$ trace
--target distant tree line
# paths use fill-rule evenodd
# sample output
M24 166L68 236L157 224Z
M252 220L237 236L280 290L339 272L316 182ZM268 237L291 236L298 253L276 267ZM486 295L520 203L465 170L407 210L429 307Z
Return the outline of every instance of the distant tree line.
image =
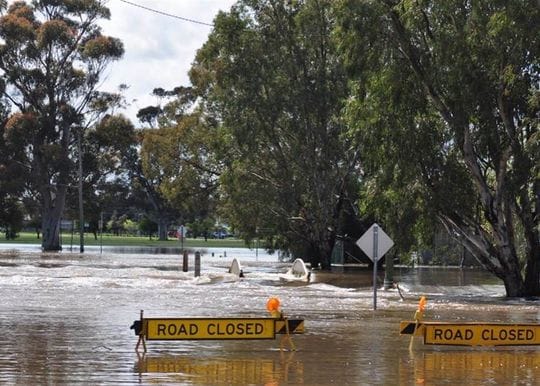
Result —
M327 270L336 241L347 241L352 254L361 254L353 243L376 220L397 243L392 252L404 260L415 251L432 248L435 234L442 229L504 283L508 296L540 295L540 245L539 236L540 178L540 11L535 0L512 2L500 0L461 1L333 0L240 0L227 12L219 13L206 43L199 50L190 71L191 85L153 89L157 104L139 109L137 126L115 111L124 105L121 86L116 94L96 91L105 66L124 54L120 40L102 35L96 21L110 16L102 0L17 2L8 5L0 0L0 224L11 238L25 224L34 223L41 229L43 250L59 249L59 220L64 216L78 217L81 196L86 220L96 228L101 214L119 208L132 220L141 213L156 225L159 237L164 239L171 224L191 224L194 229L205 230L219 222L227 223L247 242L261 239L268 250L281 250Z

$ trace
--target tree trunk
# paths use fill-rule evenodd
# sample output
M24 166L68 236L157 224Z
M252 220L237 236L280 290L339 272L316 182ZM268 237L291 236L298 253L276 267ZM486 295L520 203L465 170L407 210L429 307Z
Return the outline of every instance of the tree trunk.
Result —
M319 268L323 270L331 270L331 258L333 246L333 243L335 243L335 237L329 240L315 240L310 243L310 246L307 251L308 256L304 259L312 263L312 267Z
M526 290L525 292L523 281L518 271L517 273L515 269L504 273L506 274L504 276L502 279L505 287L506 292L506 296L511 297L519 297L526 296Z
M332 232L329 236L328 239L323 241L321 251L321 263L322 269L329 270L331 269L331 261L333 248L335 244L336 236L335 238L335 233Z
M60 217L54 215L54 213L47 214L46 212L43 219L42 224L43 229L42 248L43 251L57 251L62 249L59 236L60 232Z
M481 265L503 281L506 291L507 297L540 296L539 284L540 254L540 249L537 247L529 247L527 264L525 268L525 280L522 274L522 266L514 248L510 247L509 243L505 246L499 247L491 243L491 237L494 233L500 239L506 240L503 236L495 233L498 228L494 227L491 232L485 232L479 227L460 226L458 223L446 216L440 214L439 218L449 233L459 235L455 240L465 247L476 259Z
M528 202L527 186L530 183L527 178L521 180L512 175L513 168L528 164L521 147L519 137L516 133L515 123L520 115L513 110L512 101L514 97L503 81L498 85L497 104L498 112L510 141L501 139L498 150L492 158L494 166L487 172L484 165L486 161L478 151L478 147L481 142L477 142L475 131L481 126L470 121L469 113L461 106L462 99L454 99L440 87L431 75L431 53L418 45L413 39L414 34L402 19L394 1L384 1L399 48L406 58L432 104L454 134L454 139L460 148L466 168L469 172L476 189L483 214L483 218L471 220L464 216L459 219L453 213L452 208L442 208L439 213L450 226L448 230L456 230L460 236L458 240L488 269L503 280L508 297L540 296L540 257L538 237L538 223L533 219L537 213ZM520 217L527 243L526 264L521 260L516 249L517 241L513 216L520 211L514 196L522 195L520 201L523 206ZM464 105L470 101L463 99Z
M538 216L531 215L534 213L529 202L523 199L522 202L526 202L523 210L519 212L524 228L524 233L526 246L525 251L527 259L525 267L525 291L527 296L540 296L540 229L538 226ZM539 185L537 184L535 190L537 199L536 204L537 212L540 207L540 189L538 189Z
M60 223L65 203L66 192L66 187L59 188L55 196L54 197L50 188L44 189L43 197L42 228L42 251L58 251L62 249L60 242Z
M538 241L538 232L532 239L528 240L528 252L528 256L525 275L524 290L524 296L540 296L540 244ZM530 233L534 235L535 231Z
M161 217L158 220L158 237L160 241L164 241L168 240L168 221Z

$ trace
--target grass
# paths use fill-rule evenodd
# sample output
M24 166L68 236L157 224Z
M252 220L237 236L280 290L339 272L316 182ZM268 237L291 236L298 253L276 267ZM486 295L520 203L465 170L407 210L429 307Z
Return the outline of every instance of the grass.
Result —
M182 247L181 242L177 239L170 239L166 241L161 241L154 237L151 240L149 237L129 236L116 236L108 234L104 234L102 238L98 235L96 240L93 234L85 233L84 238L84 245L93 246L131 246L135 247L139 246L150 247ZM217 247L230 248L241 248L246 246L243 240L230 238L224 239L209 239L206 241L202 238L193 239L188 237L183 244L185 248ZM0 244L41 244L41 238L38 239L36 233L28 232L21 232L15 240L6 240L5 235L0 235ZM63 233L61 236L61 243L64 247L69 245L78 246L80 241L79 234Z

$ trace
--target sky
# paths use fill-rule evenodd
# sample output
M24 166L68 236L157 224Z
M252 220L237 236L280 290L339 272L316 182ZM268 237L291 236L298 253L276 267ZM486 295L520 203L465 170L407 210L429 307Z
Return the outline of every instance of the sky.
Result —
M126 100L130 105L124 113L137 126L136 114L139 109L157 103L157 99L150 94L155 87L171 89L177 86L186 86L190 84L188 74L197 50L203 45L212 29L210 26L184 21L179 18L185 18L211 24L219 10L228 11L236 0L132 0L128 2L120 0L108 0L106 6L111 10L111 18L100 22L104 34L118 38L123 42L125 51L123 58L111 64L103 75L102 91L117 91L118 85L125 84L130 88L125 92ZM178 18L166 16L130 4L135 4L161 12L174 15Z

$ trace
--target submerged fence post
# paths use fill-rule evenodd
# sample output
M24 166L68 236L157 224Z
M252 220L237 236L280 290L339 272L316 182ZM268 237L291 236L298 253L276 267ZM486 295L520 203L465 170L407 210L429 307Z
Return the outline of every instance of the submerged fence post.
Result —
M188 253L189 252L185 251L183 253L183 264L182 266L183 272L188 272Z
M195 254L195 277L199 277L200 275L200 262L201 256L200 258L200 253L198 250Z
M385 255L385 272L384 285L384 289L387 290L393 287L393 272L394 266L393 268L394 263L393 260L394 258L393 253L390 253Z

